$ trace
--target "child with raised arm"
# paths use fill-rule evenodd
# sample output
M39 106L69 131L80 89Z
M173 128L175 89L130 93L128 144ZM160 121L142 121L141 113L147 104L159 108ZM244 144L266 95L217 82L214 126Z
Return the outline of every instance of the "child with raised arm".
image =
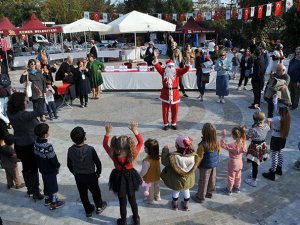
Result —
M158 141L154 139L148 139L144 144L144 148L147 155L143 160L142 165L142 169L140 173L140 175L145 183L150 186L149 189L149 194L146 199L146 203L151 204L153 204L153 200L158 201L160 200L160 190L159 186L160 176L160 163L159 146Z
M220 146L217 139L216 129L214 125L210 123L204 123L202 130L202 141L198 145L197 153L200 159L199 171L200 175L198 186L198 190L196 194L193 198L193 200L199 203L203 203L205 200L205 198L212 198L213 194L215 190L216 182L216 168L219 162Z
M117 225L127 225L127 211L126 207L128 198L132 210L133 216L134 225L140 225L140 218L138 212L138 206L136 201L135 192L138 191L139 187L142 183L142 180L139 174L134 168L134 164L143 144L143 140L141 135L138 131L138 125L136 121L132 121L130 125L130 130L133 132L138 142L136 146L133 138L123 135L118 137L114 136L111 140L109 147L108 143L112 129L112 125L109 123L105 125L106 134L103 141L103 146L105 150L113 162L115 167L112 171L109 180L109 188L117 195L119 199L120 209L121 218L117 219Z
M91 217L96 205L96 214L101 214L107 206L107 202L102 200L100 186L99 188L98 178L100 177L102 170L102 165L100 160L95 150L92 146L85 144L86 138L86 133L82 127L76 127L71 131L70 136L74 144L68 150L68 154L67 165L70 171L74 176L81 200L86 213L86 217ZM90 203L88 196L88 192L89 190L92 194L95 206Z
M263 173L262 175L266 178L273 181L275 180L275 174L280 175L282 175L282 171L283 157L282 151L285 147L286 142L286 138L288 137L290 126L291 119L289 111L286 105L282 103L278 103L278 99L276 95L275 95L273 99L274 109L275 114L274 115L271 119L268 119L270 123L272 126L272 134L270 146L271 152L271 156L272 162L271 167L268 172Z
M178 136L175 143L176 151L170 153L168 146L165 146L162 151L162 163L165 167L161 173L161 177L167 187L173 190L172 193L172 207L174 210L178 210L178 201L180 193L183 194L184 199L181 203L181 206L184 211L189 211L188 203L190 198L190 189L194 186L195 182L195 171L199 164L199 157L194 151L192 144L192 139L188 136Z
M244 127L234 127L232 130L232 137L235 141L233 143L227 144L226 139L226 129L223 130L222 135L221 143L221 147L229 152L228 171L228 184L224 191L227 195L232 195L232 191L236 193L240 192L241 179L243 164L242 156L247 152L246 139L246 131Z
M265 141L267 134L270 129L270 128L269 124L265 122L265 116L264 112L259 111L255 111L253 115L254 124L252 126L247 132L247 139L251 139L251 143L248 148L247 155L246 153L247 159L247 161L251 162L252 166L252 174L251 178L247 178L243 181L249 185L255 187L257 186L257 182L256 180L258 172L258 166L262 163L263 159L265 161L268 157L267 149L267 145Z

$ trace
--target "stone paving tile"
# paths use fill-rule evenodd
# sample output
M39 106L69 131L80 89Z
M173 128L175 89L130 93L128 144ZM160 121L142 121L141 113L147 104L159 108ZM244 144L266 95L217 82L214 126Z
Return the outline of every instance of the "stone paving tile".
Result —
M158 100L159 92L132 93L110 92L103 92L100 101L90 101L90 107L83 109L76 107L79 101L75 101L73 109L63 108L59 111L60 118L56 121L50 122L50 141L54 144L55 150L62 165L58 178L60 196L66 200L66 204L62 209L50 211L39 202L34 202L30 199L25 197L25 190L5 190L5 173L0 170L0 213L6 224L18 225L41 224L109 224L114 224L119 215L118 199L108 190L107 181L113 165L103 149L102 142L105 122L112 121L114 126L114 135L131 134L127 127L130 119L137 119L140 125L140 131L145 139L150 138L157 138L161 146L168 144L172 147L178 134L187 134L192 137L196 146L201 139L201 128L205 122L215 122L219 139L223 128L229 129L239 124L252 125L252 115L253 111L248 109L253 97L251 91L244 91L240 92L232 89L230 97L226 98L226 105L215 103L216 98L214 91L208 91L205 96L205 102L196 101L197 93L188 91L190 98L184 98L180 104L179 131L161 131L161 106ZM278 178L275 182L265 180L261 175L262 172L267 171L270 165L270 160L259 167L258 186L253 188L242 182L241 193L227 196L218 191L227 184L226 176L227 170L228 152L221 150L221 161L217 169L217 190L212 199L201 205L190 201L190 212L174 212L170 207L171 191L161 183L162 202L150 207L142 201L143 197L142 190L137 193L141 224L146 225L155 223L160 224L192 225L197 224L228 224L232 225L255 224L299 224L300 194L299 190L300 182L298 178L300 173L292 169L292 164L300 156L297 148L300 125L299 110L291 112L293 123L284 154L283 176ZM99 216L95 216L91 219L85 218L73 177L66 167L66 152L71 143L69 136L71 129L77 125L82 125L87 131L88 143L94 146L103 163L103 173L100 179L100 185L104 199L109 201L109 207ZM243 179L250 174L251 165L244 162ZM141 159L146 156L142 149L136 167L139 171L141 167ZM16 84L20 72L12 78ZM190 192L194 195L198 182ZM262 102L262 109L266 112L266 104ZM131 211L128 205L128 218L130 218ZM231 86L236 86L236 79ZM198 170L196 174L198 180ZM232 140L229 136L228 140Z

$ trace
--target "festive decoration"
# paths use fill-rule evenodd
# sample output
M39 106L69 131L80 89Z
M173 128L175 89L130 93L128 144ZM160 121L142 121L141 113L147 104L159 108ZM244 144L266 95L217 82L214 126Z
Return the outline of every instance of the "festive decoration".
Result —
M91 14L87 11L84 11L84 18L89 19L90 19L90 15L88 14Z
M261 19L263 15L263 5L259 5L261 6L258 6L258 18Z
M214 20L218 21L222 19L222 16L221 11L216 11L214 16Z
M276 2L275 9L275 16L280 16L282 11L282 3L283 2L280 1Z
M250 17L254 17L255 11L255 7L251 7L250 10L251 10Z
M226 20L229 20L229 18L230 20L231 10L226 10Z
M156 16L160 19L162 19L162 14L160 13Z
M297 0L297 10L299 13L300 9L300 0Z
M241 20L242 19L242 15L243 9L241 7L238 11L238 20Z
M205 16L206 20L211 20L212 18L212 13L210 12L206 12Z
M181 22L185 21L185 14L184 13L180 13L179 18L180 23Z
M293 5L293 0L286 0L286 11L288 11ZM281 4L281 1L280 2ZM277 2L276 3L277 5Z
M178 14L174 13L172 15L172 20L177 21L177 15Z
M198 12L196 15L195 21L197 22L201 22L203 20L203 16L201 12Z
M164 17L166 21L170 21L170 14L165 14Z
M93 12L93 20L97 22L99 22L100 18L100 13L98 12Z
M232 11L231 18L234 20L236 20L238 15L237 8L233 8Z
M266 15L267 16L271 16L272 8L272 4L267 4Z
M248 20L249 16L249 8L245 8L244 11L244 20Z

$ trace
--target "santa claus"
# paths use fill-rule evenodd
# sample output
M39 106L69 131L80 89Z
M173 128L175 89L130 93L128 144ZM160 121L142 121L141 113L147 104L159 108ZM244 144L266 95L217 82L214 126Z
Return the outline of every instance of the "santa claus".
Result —
M168 119L169 112L169 108L171 108L171 112L172 116L171 121L171 129L177 130L177 121L178 113L180 98L180 94L178 89L179 83L179 77L184 75L187 71L188 72L190 67L187 63L184 68L179 68L175 69L174 63L171 59L166 61L166 65L164 69L158 62L157 58L159 53L156 50L154 54L155 59L154 60L154 66L159 73L161 74L162 78L162 85L163 87L161 91L160 99L162 102L162 112L164 127L163 125L163 130L169 130L169 117Z

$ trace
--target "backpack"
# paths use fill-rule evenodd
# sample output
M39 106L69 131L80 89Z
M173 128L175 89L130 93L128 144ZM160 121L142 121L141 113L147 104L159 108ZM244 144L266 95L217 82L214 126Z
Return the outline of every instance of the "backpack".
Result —
M0 86L4 87L5 88L9 87L11 85L11 81L9 75L5 74L0 74Z

